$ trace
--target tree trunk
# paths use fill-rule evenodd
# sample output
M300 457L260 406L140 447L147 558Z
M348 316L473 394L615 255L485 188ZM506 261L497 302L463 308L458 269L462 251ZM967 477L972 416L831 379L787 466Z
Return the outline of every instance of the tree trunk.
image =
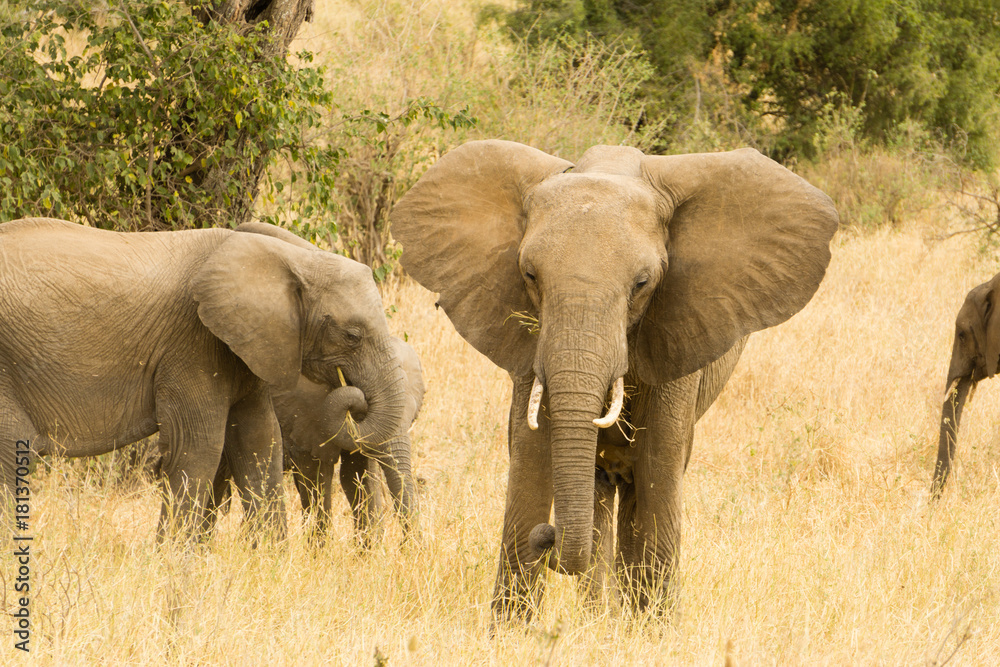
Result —
M256 54L257 59L285 59L289 46L304 22L313 20L313 0L217 0L196 7L193 14L205 23L210 21L229 26L236 32L244 32L265 21L269 37L260 53ZM215 222L237 225L251 220L267 160L267 150L263 146L255 160L236 169L232 161L224 160L212 167L196 171L190 177L212 196L210 209L223 212L227 219ZM233 178L241 179L243 195L235 200L227 200L227 186ZM245 154L243 149L250 140L248 129L242 129L236 142L240 148L238 155Z
M235 30L243 30L250 26L266 21L273 39L269 48L260 56L271 58L284 58L287 54L288 47L296 35L302 23L313 20L313 0L217 0L199 6L193 13L204 22L213 21L218 23L231 25Z

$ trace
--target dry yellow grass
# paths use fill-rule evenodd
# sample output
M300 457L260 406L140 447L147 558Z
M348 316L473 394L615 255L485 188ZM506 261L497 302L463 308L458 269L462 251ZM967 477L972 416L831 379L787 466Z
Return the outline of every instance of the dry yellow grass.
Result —
M925 664L944 659L961 642L954 664L991 664L1000 652L1000 474L1000 446L994 425L1000 417L1000 383L983 383L966 414L956 475L939 506L926 503L938 412L955 313L969 288L992 274L997 264L966 238L928 244L918 224L903 231L836 240L829 275L810 305L786 324L753 336L732 382L698 428L695 453L686 477L684 535L678 607L662 622L583 613L571 579L551 573L543 616L527 629L489 636L489 603L494 577L506 478L505 423L510 387L506 376L459 338L428 292L405 284L386 297L399 308L390 322L422 355L429 393L414 432L417 472L426 482L421 491L423 542L400 547L398 525L390 518L385 541L366 555L355 548L345 501L326 548L312 552L305 543L297 500L290 500L291 538L286 546L251 550L237 532L238 512L228 516L210 547L193 553L154 546L157 494L148 483L126 492L101 483L99 470L84 482L67 461L34 476L33 662L37 664L375 664L379 654L394 664L722 664L728 649L736 664ZM12 557L2 560L9 609Z
M687 473L678 605L665 619L629 619L616 614L586 614L579 605L573 580L551 573L543 613L529 628L489 634L490 609L506 484L506 425L510 380L460 338L426 291L411 283L392 290L385 299L398 307L389 325L407 336L422 357L429 392L413 433L417 474L421 477L422 542L400 546L398 524L389 516L385 539L370 553L358 552L344 500L325 549L307 547L296 496L289 494L290 538L286 545L250 549L238 531L239 511L225 518L210 546L192 552L153 543L159 500L154 486L141 482L126 490L104 482L100 467L83 477L80 466L62 460L32 477L32 664L375 665L381 655L390 665L661 664L722 665L935 664L959 648L951 664L995 664L1000 642L1000 381L983 383L965 413L956 472L941 503L929 506L927 493L936 447L937 423L955 315L968 289L1000 270L997 252L980 253L973 238L928 241L937 224L909 221L898 231L836 238L829 275L808 307L785 325L754 335L728 387L698 427L693 459ZM339 54L352 43L373 44L346 32L363 13L360 3L317 1L317 21L302 43L320 54ZM409 80L410 96L434 91L434 76L418 80L393 69L388 48L355 80L376 87ZM452 11L462 0L423 2L423 27L471 29L471 14ZM574 150L602 132L550 114L545 123L571 125L553 146ZM4 610L14 610L12 555L0 557ZM526 141L549 126L522 122L540 109L508 110ZM474 62L480 51L453 52L442 38L439 62ZM0 661L24 660L5 631ZM379 20L400 17L386 1Z

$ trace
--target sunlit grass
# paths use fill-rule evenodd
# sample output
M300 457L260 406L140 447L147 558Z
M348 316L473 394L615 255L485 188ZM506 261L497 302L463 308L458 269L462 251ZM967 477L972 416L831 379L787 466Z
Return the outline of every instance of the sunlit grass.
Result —
M1000 269L996 251L981 252L974 238L932 241L942 222L912 221L891 232L837 237L828 276L810 305L784 325L753 335L729 385L697 428L694 453L685 478L683 540L676 607L662 620L583 611L572 579L550 573L543 612L528 628L490 632L490 609L506 487L509 378L459 337L427 291L409 282L388 291L385 305L395 305L389 328L408 339L421 356L428 392L413 434L415 470L420 480L422 540L401 545L399 523L387 516L385 537L369 554L358 551L346 501L340 501L324 548L309 548L296 495L288 482L289 540L251 550L239 529L240 511L225 517L210 544L191 550L154 543L160 498L153 483L118 484L111 462L89 467L60 460L32 476L32 664L375 665L379 656L392 665L661 664L750 665L934 664L957 652L952 664L994 664L1000 644L1000 381L982 383L964 416L956 470L940 503L930 505L927 492L936 449L937 426L955 315L967 291ZM364 14L358 3L316 2L316 20L302 42L323 57L342 57L351 44L398 40L370 56L353 54L369 70L346 80L384 92L401 80L413 87L407 94L438 93L446 79L400 73L393 58L423 37L412 32L422 25L435 37L473 29L472 13L445 12L460 0L421 3L424 21L393 25L362 38L348 32ZM617 140L616 128L589 128L581 117L564 117L538 102L524 109L494 104L509 138L572 151L599 136ZM461 81L481 79L482 45L464 38L430 44L436 68L462 62ZM13 557L0 555L5 611L14 610ZM386 2L376 20L404 19ZM2 663L15 654L7 632Z
M159 501L151 483L118 486L65 460L35 474L31 533L35 535L32 581L33 647L37 664L375 664L377 653L393 664L722 664L728 647L736 664L921 664L944 659L959 645L956 664L989 664L1000 651L1000 446L994 426L1000 410L1000 388L984 382L964 418L956 475L939 505L928 505L927 492L936 443L936 424L954 316L967 289L989 276L991 265L967 238L927 244L917 228L837 242L828 277L810 306L787 323L753 337L726 391L699 426L687 477L678 606L662 621L584 612L571 579L550 573L543 615L525 630L502 630L491 640L489 603L494 579L506 480L506 415L510 389L506 376L459 338L429 293L410 283L386 296L397 308L390 325L421 353L429 392L413 434L417 475L421 476L422 541L401 546L399 524L388 516L385 539L368 554L358 551L344 500L323 549L308 547L296 497L290 492L290 537L286 545L250 549L238 529L239 511L227 516L211 544L190 552L153 541Z

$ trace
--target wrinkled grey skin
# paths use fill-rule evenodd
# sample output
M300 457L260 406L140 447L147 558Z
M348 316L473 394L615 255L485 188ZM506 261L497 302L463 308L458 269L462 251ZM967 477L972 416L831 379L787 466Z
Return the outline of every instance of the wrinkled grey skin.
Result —
M403 245L402 263L412 277L440 295L439 302L463 338L510 373L514 384L509 429L510 464L504 526L493 606L496 619L529 618L541 598L540 571L546 566L583 577L591 594L597 597L613 566L630 605L641 608L664 601L667 584L679 556L682 476L691 450L694 424L727 380L749 333L784 322L809 301L824 275L838 218L829 197L753 149L701 155L649 156L628 147L594 146L575 164L510 141L469 142L442 157L399 202L393 212L393 234ZM629 390L621 420L604 430L593 421L604 414L608 389L621 377ZM529 429L525 414L534 378L545 388L538 430ZM610 506L618 493L617 550L612 547ZM635 440L628 446L619 428Z
M957 316L954 339L941 415L938 454L931 489L932 496L939 496L947 480L955 454L960 420L965 403L970 398L977 382L996 375L1000 361L1000 317L997 313L1000 302L1000 273L990 280L970 290Z
M404 409L404 375L392 352L381 301L369 269L350 260L281 239L281 233L251 233L267 225L252 225L240 231L216 229L147 233L115 233L51 219L34 218L0 224L0 474L4 491L14 492L16 442L30 441L33 455L91 456L105 453L159 432L164 500L158 534L203 535L212 523L213 482L224 467L234 476L251 525L266 527L279 539L286 533L279 426L271 405L270 386L292 388L300 375L333 387L338 369L369 398L364 438L379 443L394 434Z
M413 348L395 336L391 343L406 375L406 405L397 430L387 446L391 457L371 457L357 442L346 419L348 414L363 424L368 408L364 395L356 386L344 386L332 390L302 377L294 390L273 392L274 408L282 431L286 470L291 470L305 511L316 515L318 535L324 535L331 512L334 466L340 460L339 479L340 485L351 507L359 538L364 546L370 546L376 535L382 509L381 486L378 477L379 465L383 471L396 510L400 515L406 535L416 527L417 499L411 477L401 478L394 462L411 460L410 428L419 413L425 389L419 358Z

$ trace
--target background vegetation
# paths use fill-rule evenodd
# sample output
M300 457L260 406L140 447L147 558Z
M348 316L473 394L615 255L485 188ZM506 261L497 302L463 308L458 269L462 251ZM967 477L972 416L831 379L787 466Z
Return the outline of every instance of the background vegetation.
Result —
M291 538L287 546L250 550L238 531L239 511L227 518L210 546L193 554L154 546L153 534L159 502L154 484L123 472L123 453L81 463L59 460L34 475L33 661L39 664L722 664L943 664L989 664L1000 651L1000 466L1000 438L993 427L1000 405L1000 388L983 382L965 416L957 472L941 504L926 503L954 317L968 289L997 272L1000 211L995 165L997 12L993 3L875 2L559 2L485 7L465 0L318 0L286 57L263 59L264 26L241 28L195 21L185 5L166 1L62 2L63 14L26 12L26 3L0 4L0 218L50 214L119 229L225 225L251 215L287 226L318 243L363 260L388 277L399 251L385 222L393 203L441 153L470 138L499 137L521 141L572 160L594 143L626 143L651 151L709 151L752 145L779 158L835 198L844 224L828 276L810 306L783 326L754 335L729 387L699 425L686 483L679 605L667 620L584 613L571 579L552 574L543 616L527 630L489 634L489 609L503 509L509 379L461 340L425 290L404 280L383 285L393 331L407 335L423 359L430 392L413 433L425 539L402 547L390 516L385 541L369 554L355 549L346 503L325 549L308 549L294 492L289 494ZM11 609L11 558L0 558L4 608ZM195 175L213 166L214 180Z
M949 1L941 0L877 0L869 2L822 2L739 0L518 0L516 10L493 7L484 15L501 19L516 35L536 42L566 35L596 35L605 40L642 47L654 71L642 93L654 121L666 120L669 128L660 139L667 148L685 128L699 123L703 114L731 116L733 122L745 124L750 138L777 157L817 156L814 138L831 110L858 114L857 136L883 144L891 142L901 121L909 121L945 144L959 143L965 159L981 168L996 165L997 92L1000 86L1000 4L992 0ZM736 102L737 110L718 108L727 97Z
M255 3L217 0L209 11L196 0L141 0L129 3L47 0L0 5L0 219L49 214L114 229L164 229L237 224L254 216L281 225L374 267L381 279L392 271L399 253L387 224L392 204L440 153L472 137L506 137L573 159L593 143L627 143L653 152L693 152L753 145L813 179L835 197L847 228L873 229L933 204L935 190L987 193L1000 139L1000 4L996 0L829 2L516 0L508 5L359 0L339 5L290 0ZM280 5L298 18L271 26ZM961 177L963 187L939 179L943 172ZM290 47L286 35L298 31L300 40Z

